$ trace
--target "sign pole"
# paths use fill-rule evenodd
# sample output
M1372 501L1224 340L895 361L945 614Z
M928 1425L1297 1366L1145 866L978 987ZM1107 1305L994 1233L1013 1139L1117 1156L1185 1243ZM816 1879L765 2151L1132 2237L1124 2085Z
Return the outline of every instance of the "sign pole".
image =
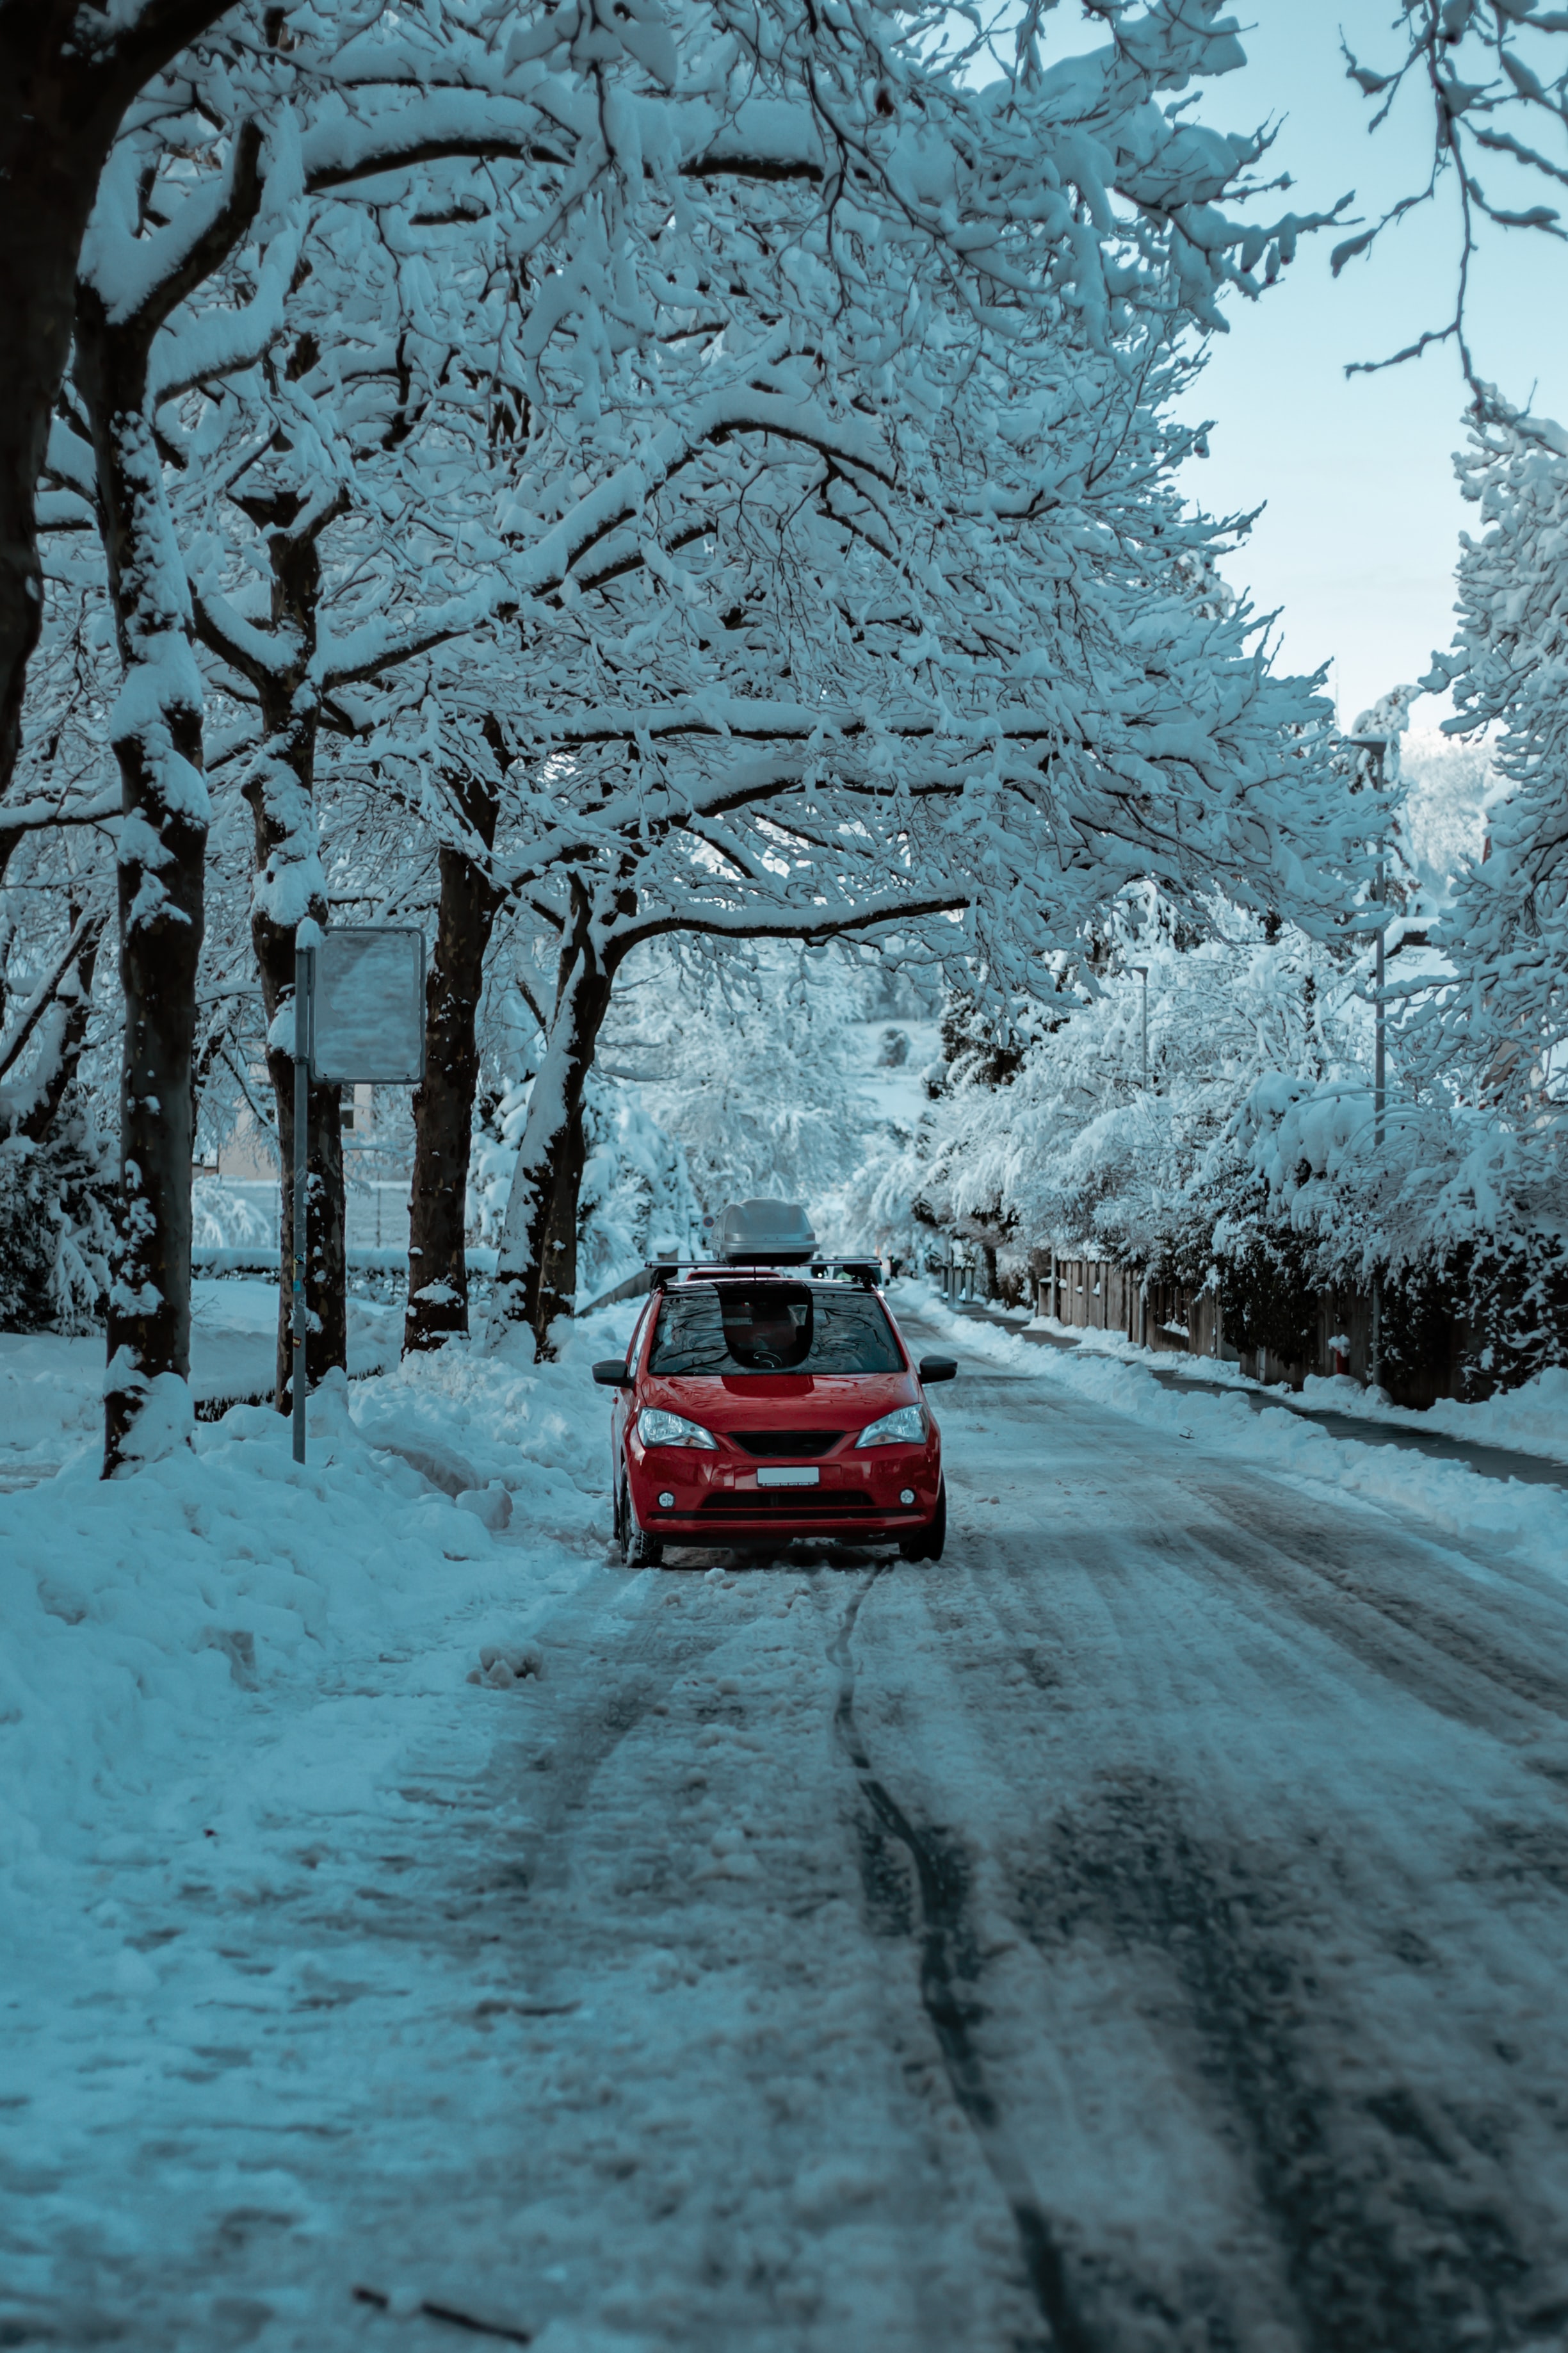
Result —
M310 1083L331 1089L356 1084L418 1085L425 1075L426 972L424 934L409 926L323 927L306 916L296 929L293 1213L290 1376L293 1460L302 1465L307 1460L308 1337L307 1293Z
M292 1317L291 1390L293 1461L303 1465L307 1458L307 1313L306 1288L309 1166L309 1103L310 1040L310 1000L313 978L313 955L310 946L296 944L293 1143Z

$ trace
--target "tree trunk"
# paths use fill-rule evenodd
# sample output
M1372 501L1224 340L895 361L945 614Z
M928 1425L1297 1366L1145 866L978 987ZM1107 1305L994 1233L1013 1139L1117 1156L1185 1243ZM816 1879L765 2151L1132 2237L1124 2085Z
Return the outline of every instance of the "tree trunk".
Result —
M527 1120L510 1192L491 1324L491 1338L500 1338L508 1326L525 1322L531 1327L541 1357L550 1354L549 1327L558 1315L573 1314L576 1283L577 1208L584 1163L584 1095L599 1034L611 1000L616 965L598 958L582 897L574 891L574 934L563 954L563 973L542 1066L532 1084Z
M147 0L135 25L95 39L94 14L77 0L0 0L0 312L6 323L6 361L0 372L0 795L9 787L19 748L23 691L42 617L41 578L35 520L35 494L69 348L79 250L103 165L127 103L182 47L222 15L229 0Z
M477 1023L485 957L500 897L479 865L460 848L443 844L439 853L440 891L436 946L426 991L426 1076L414 1099L416 1143L410 1204L410 1268L403 1352L430 1350L469 1330L465 1226L473 1108L479 1070ZM464 815L488 849L493 844L500 798L479 777L455 781Z
M205 921L205 855L210 808L203 765L203 686L193 649L191 601L149 409L148 366L153 339L178 301L220 264L254 218L260 200L260 129L252 121L238 133L226 199L159 285L144 290L135 309L114 308L87 272L78 281L75 302L75 379L90 424L102 543L125 678L110 722L125 812L118 849L121 968L125 1010L121 1078L119 1229L108 1308L104 1476L175 1441L188 1422L195 987ZM145 0L121 37L155 72L159 62L145 47L148 35L195 12L180 0Z
M320 693L314 673L321 580L319 538L327 516L296 537L287 529L304 503L292 491L242 501L257 522L279 525L268 534L272 573L272 617L279 655L276 668L252 667L268 739L246 789L253 815L254 879L251 931L268 1029L293 1000L297 927L307 917L326 928L328 906L313 802L314 759L319 732ZM309 1091L306 1292L309 1379L347 1366L346 1224L340 1087L312 1084ZM277 1111L281 1186L279 1307L275 1365L275 1401L280 1413L292 1410L291 1305L295 1146L293 1055L269 1044L267 1060Z
M112 719L125 815L119 851L120 967L125 1004L121 1092L121 1191L116 1262L110 1291L107 1335L105 1476L144 1451L132 1434L158 1382L185 1382L189 1373L193 1071L196 975L202 943L208 801L202 765L203 689L190 644L188 599L146 406L146 360L152 334L141 325L110 325L101 301L83 289L77 306L77 378L92 425L105 549L126 677ZM165 1391L152 1442L162 1444L190 1402Z
M156 1381L171 1374L184 1385L189 1375L194 1118L191 1083L197 970L205 924L205 794L187 807L167 791L161 763L139 735L117 742L127 816L143 820L148 848L140 858L121 846L119 869L120 967L125 1008L121 1087L119 1250L110 1293L107 1333L105 1472L108 1476L136 1452L131 1435ZM173 742L200 778L201 706L185 703L170 711Z

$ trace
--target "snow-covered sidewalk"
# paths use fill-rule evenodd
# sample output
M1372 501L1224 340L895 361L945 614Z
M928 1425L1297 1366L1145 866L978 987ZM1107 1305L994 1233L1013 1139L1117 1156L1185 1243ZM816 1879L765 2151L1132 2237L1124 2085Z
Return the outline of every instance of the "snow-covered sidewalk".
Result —
M0 1493L49 1475L81 1448L101 1443L102 1342L99 1337L68 1338L50 1334L0 1333ZM192 1388L198 1408L213 1411L239 1399L258 1400L270 1397L274 1381L278 1292L276 1281L208 1278L193 1282ZM395 1366L402 1339L402 1309L373 1301L351 1299L348 1311L348 1371L355 1379Z
M456 1823L471 1824L508 1708L522 1708L542 1661L533 1632L544 1613L604 1569L603 1415L584 1367L615 1338L604 1329L579 1331L563 1366L525 1370L455 1350L312 1399L309 1465L291 1462L288 1425L269 1409L240 1407L195 1432L194 1446L108 1486L98 1480L97 1343L63 1343L32 1393L32 1446L66 1468L0 1504L0 1969L8 2028L0 2062L0 2146L9 2152L0 2255L0 2337L78 2344L113 2333L144 2344L124 2284L152 2245L198 2271L219 2236L332 2231L328 2163L302 2198L299 2151L353 2145L372 2176L406 2179L404 2110L450 2063L451 2018L517 1991L479 1925L458 1935L419 1914ZM240 2309L208 2312L203 2347L245 2343L253 2327ZM466 2097L460 2135L482 2134L482 2078Z

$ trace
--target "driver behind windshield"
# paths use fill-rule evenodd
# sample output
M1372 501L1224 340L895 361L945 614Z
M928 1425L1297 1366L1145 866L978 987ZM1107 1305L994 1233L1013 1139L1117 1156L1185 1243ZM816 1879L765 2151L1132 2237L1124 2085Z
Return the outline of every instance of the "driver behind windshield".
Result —
M693 1284L668 1293L662 1304L648 1367L650 1374L689 1376L800 1372L811 1374L866 1374L900 1371L903 1362L881 1303L870 1293L825 1287L817 1296L805 1284L773 1283L752 1287L726 1284Z

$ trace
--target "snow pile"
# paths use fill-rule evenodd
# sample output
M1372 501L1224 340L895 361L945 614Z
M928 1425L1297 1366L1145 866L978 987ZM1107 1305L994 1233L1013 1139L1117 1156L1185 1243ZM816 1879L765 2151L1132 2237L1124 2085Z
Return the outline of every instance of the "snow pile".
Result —
M1348 1377L1306 1378L1301 1394L1302 1405L1438 1433L1468 1441L1568 1461L1568 1367L1550 1366L1516 1388L1471 1404L1443 1398L1419 1412L1397 1407Z
M305 2250L327 2249L328 2286L258 2279L253 2311L279 2310L268 2344L338 2341L362 2257L373 2279L398 2263L342 2245L344 2152L388 2182L405 2176L409 2093L437 2113L486 1999L518 2000L497 1942L451 1928L467 1881L450 1855L455 1823L485 1871L493 1847L493 1764L530 1734L563 1672L558 1619L603 1576L608 1518L601 1495L605 1403L586 1366L627 1336L629 1304L574 1333L563 1361L538 1368L448 1348L363 1384L326 1383L312 1402L310 1463L292 1464L288 1424L270 1410L241 1406L131 1479L100 1482L101 1342L68 1343L26 1429L66 1468L0 1505L0 1976L16 2028L0 2056L0 2115L26 2137L0 2306L0 2333L95 2343L106 2331L169 2343L137 2293L196 2296L194 2344L239 2341L182 2265L206 2266L228 2214L298 2217ZM465 2094L464 2157L516 2115L510 2086ZM155 2291L120 2267L157 2248Z
M103 1853L133 1823L156 1837L172 1802L226 1836L254 1839L269 1807L303 1801L312 1812L365 1801L365 1776L389 1772L402 1741L406 1701L458 1686L484 1651L522 1656L531 1619L601 1556L603 1406L585 1368L611 1336L575 1332L563 1363L531 1370L451 1347L350 1389L337 1375L311 1400L310 1463L292 1463L289 1424L269 1409L241 1406L129 1482L100 1482L98 1436L62 1371L40 1398L58 1452L66 1418L79 1450L56 1478L0 1500L0 1865L14 1891L45 1893L61 1867ZM380 1699L349 1696L367 1668L379 1667Z

